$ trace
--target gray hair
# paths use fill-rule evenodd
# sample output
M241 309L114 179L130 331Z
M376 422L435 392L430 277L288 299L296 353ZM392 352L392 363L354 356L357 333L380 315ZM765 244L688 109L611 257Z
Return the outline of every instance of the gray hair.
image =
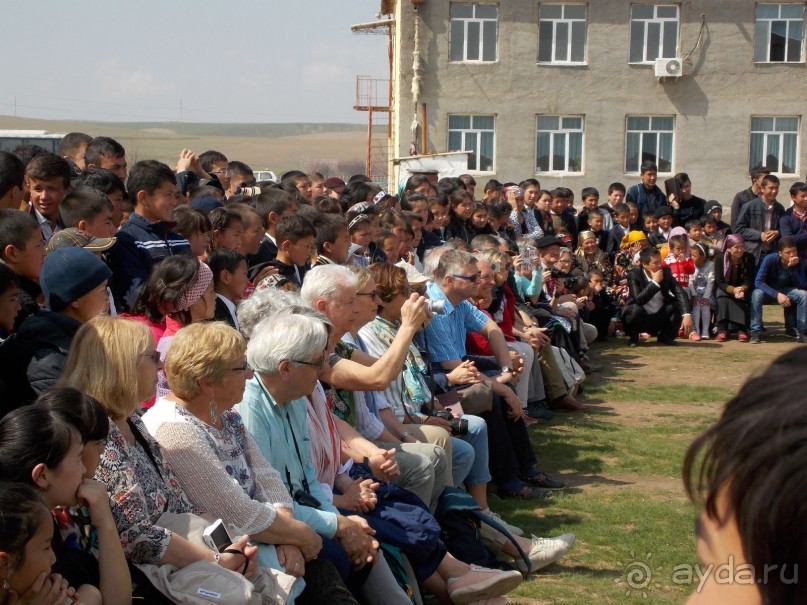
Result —
M301 300L299 294L275 288L258 289L247 299L240 303L237 308L237 317L240 331L248 341L259 322L266 317L277 314L280 310L293 305L301 305Z
M435 273L440 259L444 253L451 249L443 245L427 250L424 255L423 264L423 273L431 279L435 279Z
M328 337L325 325L321 320L301 314L283 314L263 319L255 328L247 348L247 359L250 366L258 374L277 375L281 361L308 361L316 354L322 352L327 345Z
M465 266L476 262L476 258L470 253L459 250L449 250L442 255L438 264L435 275L437 279L441 281L448 275L462 271Z
M318 300L332 301L339 295L342 288L357 288L357 278L347 267L333 264L312 267L314 268L307 272L300 293L303 302L314 309Z

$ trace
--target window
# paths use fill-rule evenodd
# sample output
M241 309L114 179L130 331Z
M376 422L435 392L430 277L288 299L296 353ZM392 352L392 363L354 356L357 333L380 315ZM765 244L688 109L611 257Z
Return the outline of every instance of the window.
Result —
M541 4L539 14L539 37L538 62L562 64L585 62L586 31L586 5L580 4Z
M804 31L804 4L757 4L756 9L756 17L753 61L758 62L802 62L802 43Z
M468 162L468 170L480 172L494 172L494 153L495 117L491 115L484 116L480 115L449 115L448 146L449 151L470 151Z
M654 116L628 116L626 130L626 150L625 173L639 173L641 164L646 161L651 161L657 164L659 173L672 173L672 160L675 117L671 116L658 117Z
M582 173L583 137L583 116L550 116L537 116L536 161L536 173L547 172Z
M753 167L761 164L765 165L774 172L782 174L797 174L797 166L799 117L751 117L751 126L749 167Z
M678 44L678 5L656 5L636 4L631 7L630 41L629 58L629 63L652 63L658 58L675 58Z
M496 61L497 55L497 5L493 4L461 3L450 3L450 61Z

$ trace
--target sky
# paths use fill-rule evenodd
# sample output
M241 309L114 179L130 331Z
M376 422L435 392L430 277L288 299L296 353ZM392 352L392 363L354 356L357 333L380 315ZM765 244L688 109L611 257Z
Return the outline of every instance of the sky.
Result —
M349 25L375 21L380 0L149 0L18 0L3 2L3 34L0 38L3 60L0 83L0 115L14 115L15 96L17 115L37 118L110 121L261 122L363 122L366 118L353 109L357 75L388 78L387 37L382 35L355 35Z

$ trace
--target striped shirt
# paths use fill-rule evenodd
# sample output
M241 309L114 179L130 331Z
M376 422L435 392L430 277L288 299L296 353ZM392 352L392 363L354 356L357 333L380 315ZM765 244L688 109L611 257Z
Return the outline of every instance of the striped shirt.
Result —
M434 363L461 359L466 355L465 340L466 332L480 332L487 323L489 319L485 314L466 300L455 306L448 300L440 287L435 283L430 283L427 287L427 294L430 299L444 301L444 315L435 314L425 330L429 360Z

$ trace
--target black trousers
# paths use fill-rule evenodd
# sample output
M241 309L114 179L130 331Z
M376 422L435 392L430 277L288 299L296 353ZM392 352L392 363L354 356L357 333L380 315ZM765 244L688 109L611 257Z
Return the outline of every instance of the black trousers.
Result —
M642 306L635 304L630 304L624 307L622 314L623 326L631 342L637 342L640 333L645 332L658 336L659 340L670 341L675 340L682 318L676 307L673 303L665 303L661 310L651 315Z
M516 423L506 416L506 403L499 397L494 394L493 399L492 411L479 414L486 422L488 431L489 469L492 477L497 486L512 490L520 489L520 476L531 475L537 461L531 445L526 425L520 418Z

